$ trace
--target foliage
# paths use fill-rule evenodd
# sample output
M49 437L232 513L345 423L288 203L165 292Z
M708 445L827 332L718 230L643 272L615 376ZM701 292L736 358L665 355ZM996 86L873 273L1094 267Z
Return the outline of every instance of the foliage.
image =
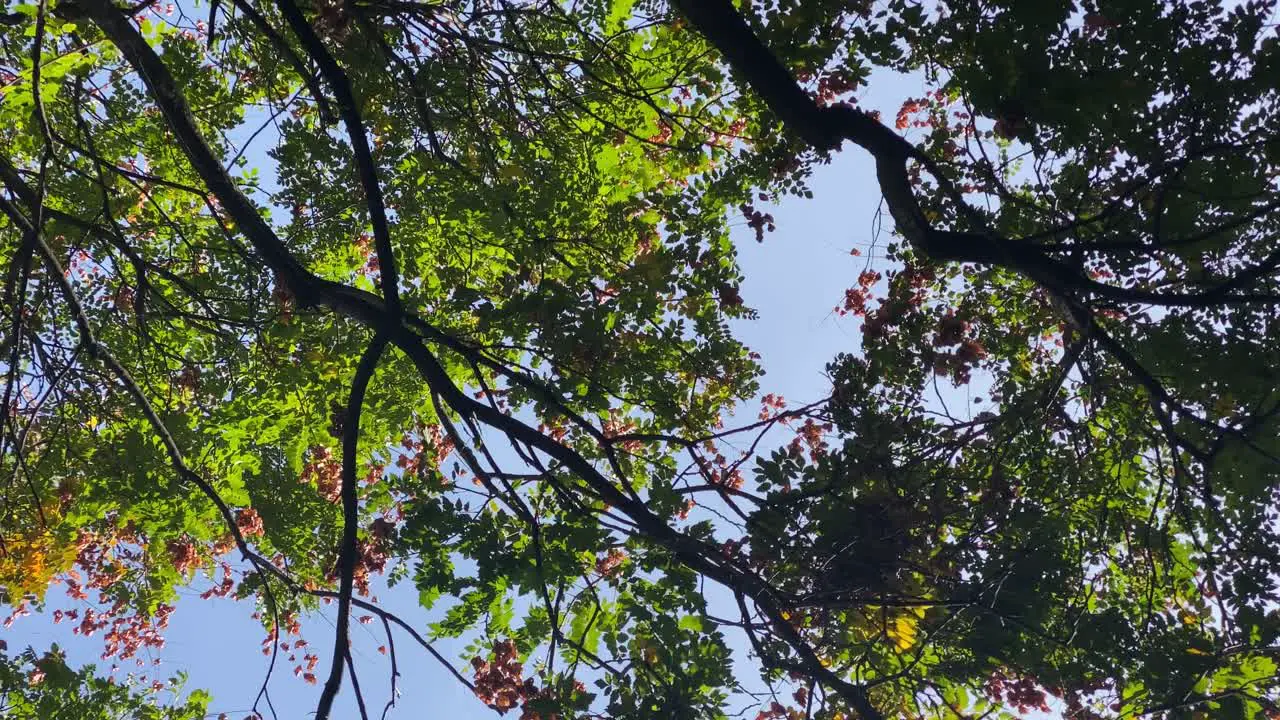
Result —
M94 665L76 669L68 666L55 645L50 651L40 655L30 648L14 656L0 654L0 711L8 718L23 719L72 717L85 720L110 720L125 717L141 720L196 720L205 717L210 697L201 691L195 691L179 702L176 697L181 691L183 677L174 677L167 683L156 681L145 688L94 676Z
M435 654L486 705L526 717L717 718L745 700L757 718L1003 718L1052 705L1067 717L1259 718L1277 713L1278 524L1280 60L1272 3L1138 0L980 3L590 0L575 2L227 1L208 7L43 0L0 15L0 166L4 284L0 587L19 616L61 582L83 635L105 630L107 658L158 646L179 587L254 603L272 660L302 614L338 602L333 651L293 644L294 673L322 687L316 715L324 719L349 667L348 620L357 611L427 648L442 636L471 642L463 668ZM760 391L758 358L731 335L729 322L750 319L728 228L743 220L761 241L776 225L763 203L807 194L806 177L847 142L870 154L896 236L883 263L854 278L838 312L862 317L861 348L830 362L831 397L803 407L764 394L758 423L724 425ZM5 666L13 703L97 697L122 708L140 697L79 670L23 687L24 658ZM873 72L916 72L933 88L887 120L856 105ZM376 602L369 584L380 575L413 585L435 621L426 635ZM161 711L184 718L201 698Z

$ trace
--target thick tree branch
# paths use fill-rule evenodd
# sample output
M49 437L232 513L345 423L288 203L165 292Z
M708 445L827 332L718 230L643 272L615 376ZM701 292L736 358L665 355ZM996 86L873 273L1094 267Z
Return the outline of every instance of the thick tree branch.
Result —
M368 385L386 346L385 339L379 334L371 343L362 356L356 369L342 421L342 453L341 498L343 518L343 529L338 561L339 584L334 653L330 671L317 706L316 720L328 720L333 702L341 685L344 660L349 656L349 632L350 610L357 557L358 507L358 447L360 418Z
M1116 301L1187 307L1204 307L1225 304L1262 304L1279 302L1280 296L1268 293L1230 294L1280 266L1280 251L1272 254L1239 276L1203 294L1162 293L1110 286L1088 278L1077 266L1051 256L1046 247L1028 240L1012 240L987 232L960 232L935 228L925 216L913 191L907 162L917 161L935 178L958 212L979 228L986 226L933 160L900 135L851 105L820 107L758 37L730 0L672 0L672 4L721 52L729 64L766 103L785 126L818 151L836 150L845 139L857 144L874 157L878 182L897 228L912 246L935 260L978 263L1011 269L1058 293L1081 291Z
M934 161L905 139L861 110L845 105L821 108L800 86L792 75L762 42L729 0L672 0L674 4L716 48L789 129L818 151L835 150L847 139L872 154L880 187L900 233L916 248L934 259L984 263L1013 268L1056 285L1081 274L1066 264L1048 257L1040 248L1029 243L1012 243L985 233L947 231L933 227L923 213L913 191L907 165L909 161L919 162L935 177L956 206L957 211L968 216L978 226L983 225Z
M400 310L399 281L383 194L378 177L376 165L358 105L347 74L325 47L322 41L293 0L277 0L277 6L333 90L351 143L370 216L379 266L380 284L387 307L396 312Z

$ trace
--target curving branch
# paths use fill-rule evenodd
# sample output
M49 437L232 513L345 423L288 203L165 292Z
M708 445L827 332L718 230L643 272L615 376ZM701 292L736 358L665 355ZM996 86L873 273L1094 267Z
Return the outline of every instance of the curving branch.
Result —
M90 359L99 361L123 388L136 405L164 448L173 469L180 479L193 485L212 502L241 554L262 580L267 604L275 612L276 602L267 578L267 569L281 573L270 563L251 550L230 508L214 486L187 463L175 438L137 381L105 344L98 339L83 305L56 255L44 239L38 222L42 221L44 206L39 193L19 198L34 206L35 223L14 203L0 195L0 209L23 234L23 247L28 253L33 249L39 254L70 313L79 335L75 352L83 351ZM258 700L267 697L267 685L279 651L273 642L270 665L254 705L255 712Z
M144 417L157 435L170 459L171 464L182 479L193 484L214 503L219 513L232 533L237 545L247 557L247 546L229 507L214 487L188 465L176 441L138 383L108 348L98 340L79 299L66 277L60 262L39 231L21 211L7 199L0 197L0 211L4 212L24 234L25 241L32 244L47 266L70 312L79 332L78 346L91 358L100 361L124 388L138 406Z

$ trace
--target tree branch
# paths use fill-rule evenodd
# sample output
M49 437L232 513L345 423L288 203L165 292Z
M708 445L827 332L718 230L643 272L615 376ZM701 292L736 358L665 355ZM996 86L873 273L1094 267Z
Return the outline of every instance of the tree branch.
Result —
M370 215L379 265L380 283L387 306L395 313L400 309L398 273L392 246L384 199L377 173L376 166L360 112L349 80L345 72L328 50L293 0L277 0L278 7L333 90L339 106L339 111L351 142Z
M349 621L357 553L358 509L358 480L357 475L359 428L360 418L368 385L386 346L386 340L380 335L375 337L362 356L356 369L342 422L342 461L341 498L343 517L343 530L338 562L339 587L334 652L330 671L317 706L316 720L329 719L333 701L341 686L344 660L349 656Z

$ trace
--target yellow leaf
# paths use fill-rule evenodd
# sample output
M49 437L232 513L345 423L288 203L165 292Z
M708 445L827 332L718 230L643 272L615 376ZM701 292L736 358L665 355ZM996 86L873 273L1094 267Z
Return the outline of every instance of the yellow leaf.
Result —
M889 638L894 641L895 646L899 652L909 649L914 644L918 629L918 619L912 615L899 615L893 621L887 631Z

